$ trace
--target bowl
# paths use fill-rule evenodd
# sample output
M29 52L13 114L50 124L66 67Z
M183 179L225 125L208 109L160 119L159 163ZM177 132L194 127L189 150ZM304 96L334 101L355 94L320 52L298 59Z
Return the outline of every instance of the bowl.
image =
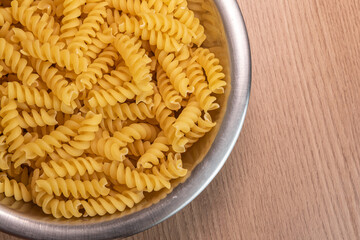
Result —
M220 99L222 108L213 115L214 119L218 122L217 126L203 139L193 146L184 156L184 166L190 170L187 176L173 183L175 187L172 191L166 190L148 196L139 206L122 213L100 217L76 219L55 219L42 213L40 209L29 203L17 202L10 198L0 197L0 230L18 236L33 239L106 239L129 236L147 229L163 221L177 212L198 196L217 174L227 159L238 137L244 120L249 100L251 77L251 67L250 52L246 29L239 7L236 0L189 0L189 6L202 21L209 39L205 43L206 47L210 48L220 60L228 79L228 86L225 93Z

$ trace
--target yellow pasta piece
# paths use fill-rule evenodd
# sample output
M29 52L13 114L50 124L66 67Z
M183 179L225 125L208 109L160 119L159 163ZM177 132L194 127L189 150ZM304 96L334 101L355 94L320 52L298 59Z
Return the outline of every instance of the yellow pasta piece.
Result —
M104 118L109 118L114 120L118 119L123 120L131 119L129 120L135 120L137 119L144 120L147 118L151 118L155 117L151 110L153 106L153 104L152 103L148 104L142 102L138 104L134 103L128 104L129 103L124 103L120 104L118 103L113 106L108 105L104 107L103 108L99 107L92 109L90 109L96 113L99 113L103 115Z
M114 65L116 60L118 59L118 55L115 48L111 46L104 49L96 59L89 66L86 72L84 72L76 77L76 84L79 90L82 91L86 88L87 89L91 89L93 85L97 83L98 79L101 79L103 76L103 74L108 72L110 67Z
M55 35L54 26L55 21L53 17L52 17L47 14L40 15L35 13L37 11L37 7L33 6L29 8L24 0L20 5L18 0L11 1L12 11L12 16L24 26L31 31L34 35L36 37L43 43L48 42L52 42L50 43L55 44L59 41L59 36Z
M43 109L39 110L41 111L39 112L34 109L32 109L30 113L23 111L20 115L18 119L20 120L19 126L22 128L26 128L39 126L42 127L51 125L55 125L57 124L56 117L56 112L53 110L47 111Z
M115 47L123 58L126 64L129 68L131 74L132 74L134 82L139 89L143 91L150 91L151 89L150 80L151 82L152 77L150 73L150 69L147 64L151 62L150 58L142 51L140 51L141 42L135 40L135 38L131 38L126 35L118 34L116 39L114 43Z
M53 195L49 195L44 191L37 193L34 199L34 203L41 207L44 213L47 214L52 214L55 218L59 218L64 217L70 219L68 218L75 217L80 217L83 215L80 212L81 203L80 200L69 200L65 201L56 199Z
M163 33L160 31L150 30L143 28L139 20L134 17L130 17L125 14L122 14L119 20L118 31L129 34L133 34L137 37L141 37L142 40L148 40L151 45L155 45L158 49L163 50L166 52L176 52L183 47L181 43L177 42L175 38L171 37L167 34Z
M147 174L143 172L137 170L132 170L128 167L121 163L114 161L111 163L104 163L104 173L117 180L119 184L124 184L130 188L135 188L139 191L148 191L146 192L158 191L164 188L170 188L170 182L166 179L160 176L160 177L153 174Z
M61 3L59 2L62 6L59 7L59 14L61 11L64 16L62 20L61 33L60 38L63 39L69 39L73 38L77 31L77 27L80 26L80 20L77 18L81 15L81 11L80 7L85 4L86 0L79 0L75 1L71 0L65 0Z
M59 196L63 195L65 197L69 197L70 195L76 198L81 198L86 199L92 197L107 196L111 190L105 186L108 184L107 179L103 178L99 181L97 180L87 181L82 181L69 179L59 178L49 178L45 180L41 179L36 181L35 191L44 191L50 195L54 194L55 196Z
M74 53L72 53L67 49L62 49L57 45L52 45L48 42L43 44L41 44L39 40L32 41L30 40L25 40L21 42L25 53L35 58L38 58L44 61L49 61L49 62L58 64L61 67L66 67L67 70L74 70L75 74L80 74L81 72L86 71L88 66L88 62L86 58L80 57Z
M14 47L3 38L0 38L0 59L3 59L5 64L10 67L12 72L16 73L19 79L20 80L25 84L29 86L34 85L38 85L37 80L39 76L38 75L33 73L33 69L31 67L27 66L27 63L26 59L22 58L20 53L14 49Z
M202 109L206 112L210 110L214 110L220 107L219 104L215 103L217 97L211 96L211 91L208 86L205 76L202 69L201 65L196 62L191 62L193 63L190 63L186 70L187 76L188 76L190 81L190 85L194 87L194 94Z
M133 155L137 157L141 156L148 150L151 145L151 142L149 141L136 140L132 143L128 143L127 146L128 150L129 148L129 155Z
M61 111L68 114L73 114L75 106L73 105L76 103L71 103L71 106L69 106L59 100L55 95L51 93L49 94L46 90L42 89L40 91L36 88L23 85L17 82L8 82L6 90L6 94L9 99L15 99L21 103L26 103L31 106L36 106L42 108L53 109L56 111Z
M96 32L100 30L100 24L103 24L105 22L104 17L106 17L106 11L105 6L107 6L107 2L98 2L94 7L89 13L87 17L84 20L79 29L76 33L74 38L70 43L68 47L68 49L72 52L76 52L79 54L87 51L88 47L87 43L91 43L91 41L90 37L94 37L96 36Z
M78 174L83 175L87 172L87 173L91 174L95 172L102 172L103 170L102 158L94 158L88 157L84 158L80 157L80 158L65 159L61 159L57 161L53 160L47 163L43 162L41 165L45 175L50 178L62 177L69 176L75 176L78 172Z
M142 154L137 163L137 167L139 168L143 167L146 168L150 168L154 165L158 165L159 163L159 159L164 158L165 156L164 152L170 151L168 145L170 145L169 142L168 138L162 133L160 133L156 139L154 141L143 154Z
M163 98L166 105L169 109L174 110L178 110L181 108L181 104L182 98L178 92L175 89L170 80L166 75L166 74L160 65L157 68L157 85L160 93Z
M140 13L141 11L141 1L139 0L106 0L106 1L109 5L109 6L118 10L120 10L125 13L129 13L133 15L136 15Z
M177 91L184 97L185 97L194 90L192 89L194 88L189 87L189 80L186 76L183 69L179 66L179 61L174 58L176 57L172 54L168 54L164 51L155 50L155 54L158 60L158 61L163 68L170 80L176 91Z
M106 132L102 133L103 132L99 132L97 137L91 142L90 148L92 153L106 158L113 161L118 161L122 162L127 154L128 154L128 149L123 146L127 144L124 144L117 139L106 134Z
M207 77L207 81L209 82L209 87L211 91L215 93L220 94L224 93L224 86L226 86L226 82L223 79L225 78L225 74L222 72L223 68L219 63L219 59L216 58L214 54L209 51L208 49L198 48L193 54L199 57L196 60L204 69L206 73Z
M115 192L103 198L85 200L81 201L81 206L85 209L86 215L91 216L101 215L100 216L107 214L108 213L112 214L119 210L120 212L124 211L126 207L131 208L137 203L139 203L144 197L143 192L129 191L125 191L121 193Z
M176 10L174 11L174 15L180 22L184 24L194 32L196 36L195 35L194 43L198 45L199 47L205 41L206 37L204 33L204 27L200 24L200 20L199 19L195 17L194 12L190 10L187 6L187 4L185 0L184 2L180 3Z
M188 133L193 126L195 125L201 114L200 104L196 101L194 97L190 99L188 103L174 123L173 125L176 130L176 135L179 136L179 135Z
M12 152L19 148L22 144L24 142L24 138L22 134L22 130L20 127L20 122L18 118L19 115L17 109L16 111L17 106L16 102L14 100L10 100L5 97L4 96L1 100L1 108L0 113L1 121L1 125L3 128L3 133L6 137L6 144L8 144L9 145L8 152Z
M177 41L180 41L185 44L188 44L192 42L192 40L195 36L194 32L182 23L179 21L175 19L170 15L166 15L159 13L144 13L140 15L142 19L141 25L145 28L149 30L161 31L162 32L167 33L170 37L174 37Z
M36 70L40 75L43 81L47 84L48 88L52 90L57 97L67 105L71 105L71 101L72 102L78 97L79 93L74 83L70 83L66 81L64 77L59 74L57 69L53 67L51 67L51 63L47 62L44 62L38 59L39 60L33 60L33 65Z
M13 196L17 201L22 200L26 202L28 202L32 200L32 198L31 194L27 188L23 183L19 183L14 180L11 180L6 177L4 173L0 173L0 193L4 193L6 197L11 197Z

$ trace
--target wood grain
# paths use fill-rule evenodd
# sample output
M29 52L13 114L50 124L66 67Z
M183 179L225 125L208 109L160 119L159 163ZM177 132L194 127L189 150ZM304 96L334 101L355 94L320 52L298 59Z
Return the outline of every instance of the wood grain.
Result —
M253 73L253 82L249 110L242 133L232 154L225 166L216 178L202 194L178 214L153 228L127 239L310 239L360 239L360 233L360 160L360 80L360 0L305 0L301 1L289 0L250 1L238 0L248 28L252 51ZM0 240L9 239L17 239L0 233Z

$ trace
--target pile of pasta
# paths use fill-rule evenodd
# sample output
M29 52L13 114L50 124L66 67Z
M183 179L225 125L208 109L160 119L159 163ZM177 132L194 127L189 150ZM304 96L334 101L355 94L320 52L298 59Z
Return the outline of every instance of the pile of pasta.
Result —
M171 187L171 181L186 175L187 171L183 166L181 155L216 125L210 115L211 111L219 108L216 95L223 94L226 84L222 66L211 51L201 47L206 38L203 27L190 9L186 0L13 0L0 2L0 95L1 99L0 120L0 192L7 197L13 197L18 201L32 202L41 207L44 213L51 214L56 218L83 217L110 214L130 208L142 201L144 194Z

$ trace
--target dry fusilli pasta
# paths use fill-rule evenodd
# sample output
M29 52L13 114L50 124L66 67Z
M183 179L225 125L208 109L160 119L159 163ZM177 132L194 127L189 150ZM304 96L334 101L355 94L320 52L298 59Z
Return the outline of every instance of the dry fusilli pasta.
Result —
M184 0L14 0L0 3L0 193L17 201L32 202L41 208L44 213L59 218L83 217L110 214L132 208L153 192L172 188L175 179L185 177L189 172L183 165L182 154L216 125L210 114L221 106L216 95L225 93L226 80L220 61L205 45L222 42L216 39L203 44L206 39L205 30L198 17L204 16L206 26L213 25L212 10L200 0L190 4Z

